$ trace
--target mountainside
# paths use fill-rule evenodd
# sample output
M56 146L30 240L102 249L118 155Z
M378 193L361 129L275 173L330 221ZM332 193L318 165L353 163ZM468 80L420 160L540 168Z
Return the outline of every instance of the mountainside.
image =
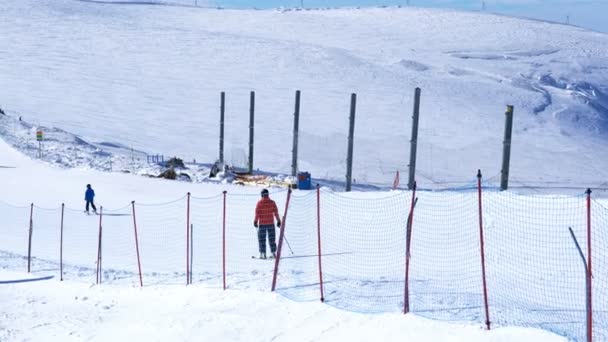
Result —
M154 154L174 155L211 163L218 157L220 91L226 91L226 160L238 166L245 165L248 151L249 91L256 91L254 169L286 173L291 170L291 148L295 89L302 90L300 127L299 168L318 178L344 181L350 95L357 92L357 104L353 179L357 182L389 186L396 170L407 171L414 87L422 88L418 159L418 183L424 187L459 186L473 180L478 167L491 182L499 179L506 104L515 105L511 168L512 186L605 187L608 172L608 35L556 24L477 13L410 8L307 10L228 10L56 0L6 0L0 6L0 107L22 115L26 121L65 129L89 141L113 143Z
M569 26L477 13L410 8L287 10L231 10L107 0L5 0L0 2L0 108L0 173L3 180L0 198L0 303L0 340L123 341L141 340L304 341L557 341L585 339L587 299L593 298L593 337L608 341L607 243L608 199L599 198L608 188L608 36ZM295 90L302 90L298 169L311 172L319 191L268 187L284 224L277 232L279 259L269 260L250 258L265 250L253 222L261 187L230 184L231 177L208 177L211 163L218 158L220 92L226 91L226 161L240 167L247 163L250 91L255 91L255 167L281 181L290 171ZM484 171L484 185L496 185L499 180L506 104L515 106L510 185L517 191L425 191L430 188L465 187L475 181L477 169ZM403 190L409 158L414 88L422 89L417 175L421 191L387 191L399 170ZM357 94L354 152L354 192L343 193L351 92ZM148 157L159 154L183 158L191 182L148 178L164 169ZM93 185L99 215L83 214L85 184ZM576 247L581 243L589 260L584 266ZM520 189L552 195L532 196L516 194ZM560 196L566 187L580 196ZM45 135L41 145L35 138L40 129ZM585 298L589 278L593 296ZM580 195L589 186L594 193ZM593 277L584 269L593 265Z

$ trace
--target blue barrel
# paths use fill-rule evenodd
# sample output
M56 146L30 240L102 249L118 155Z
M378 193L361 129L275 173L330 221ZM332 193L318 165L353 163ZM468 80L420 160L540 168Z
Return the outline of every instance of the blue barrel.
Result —
M298 189L305 190L310 190L311 188L311 177L310 173L306 172L299 172L297 176L297 185Z

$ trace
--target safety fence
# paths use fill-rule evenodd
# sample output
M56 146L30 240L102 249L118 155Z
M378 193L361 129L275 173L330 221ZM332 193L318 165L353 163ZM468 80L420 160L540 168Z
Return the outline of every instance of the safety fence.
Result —
M484 191L480 179L478 190L466 192L421 192L411 191L340 193L325 189L314 191L272 191L270 197L276 202L283 225L277 232L277 259L259 260L258 236L253 223L259 195L223 193L208 197L186 196L170 202L158 204L131 203L119 209L98 208L98 216L62 206L50 209L32 205L20 207L0 202L0 261L4 267L22 267L39 274L58 273L61 279L142 286L154 284L191 284L220 288L273 290L296 301L322 301L338 308L366 313L401 311L439 320L477 322L488 328L509 325L543 328L576 340L608 341L608 208L593 198L590 191L579 196L522 196L507 192Z

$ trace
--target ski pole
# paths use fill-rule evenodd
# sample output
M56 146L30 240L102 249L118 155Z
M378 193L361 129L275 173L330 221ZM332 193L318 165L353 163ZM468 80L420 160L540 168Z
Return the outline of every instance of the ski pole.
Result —
M283 238L287 244L288 247L291 253L291 255L294 255L292 248L291 248L289 243L288 240L287 240L285 235L284 234Z

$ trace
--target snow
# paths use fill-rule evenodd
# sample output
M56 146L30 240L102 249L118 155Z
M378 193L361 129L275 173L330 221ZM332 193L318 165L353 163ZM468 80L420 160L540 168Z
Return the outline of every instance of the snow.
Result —
M0 116L0 175L4 180L0 197L0 214L3 218L0 251L0 341L117 340L332 341L336 340L497 341L564 341L564 337L537 329L504 326L500 320L519 314L513 323L548 329L579 339L583 329L580 283L580 262L561 219L582 216L564 204L582 205L581 197L553 196L571 188L580 195L586 187L603 188L608 174L607 36L568 26L477 13L411 8L252 11L98 3L62 0L7 0L0 5L0 106L9 114ZM417 235L427 248L414 251L430 264L415 266L413 290L451 290L450 278L464 279L467 293L452 297L439 293L419 298L418 307L461 303L466 306L455 311L400 314L400 301L389 296L402 290L403 237L392 229L351 238L340 229L329 230L325 254L341 262L328 263L328 292L338 299L321 304L311 274L313 258L285 258L277 292L269 292L273 264L249 258L256 252L251 216L260 188L235 185L206 175L217 156L219 92L227 91L226 159L237 167L245 165L250 91L256 90L256 168L282 178L290 169L293 92L303 90L299 170L309 170L336 211L321 214L327 225L364 233L366 227L402 227L410 193L378 191L342 193L350 92L358 93L354 175L358 190L389 189L396 169L406 176L413 87L423 90L418 169L419 186L429 189L474 184L476 169L483 169L487 185L495 186L499 178L505 104L516 105L511 177L515 191L554 193L548 197L523 197L524 208L507 195L489 193L491 200L511 208L524 226L532 207L545 219L531 228L544 247L556 243L567 252L526 244L526 235L501 226L501 210L488 207L488 245L507 257L487 260L493 267L515 255L534 261L541 252L551 256L546 265L566 264L573 275L565 278L558 269L507 269L514 276L491 285L514 290L493 298L498 324L484 331L480 307L469 300L479 300L478 263L469 264L477 242L445 225L432 203L452 203L450 210L459 214L458 227L476 223L467 206L475 198L466 193L421 192L416 232L436 226L445 253L453 253L444 283L434 283L444 263L433 263L437 238L433 235ZM194 250L194 284L184 286L183 219L186 192L192 195L194 234L220 225L219 205L223 190L228 191L229 217L228 290L221 290L220 245L199 243ZM314 256L313 192L294 191L289 240L297 252ZM84 184L93 183L97 204L104 207L106 235L103 285L93 285L98 217L82 214ZM142 177L161 169L145 159L154 153L200 161L188 165L194 183ZM133 252L131 201L138 212L145 287L139 289ZM57 279L57 223L62 202L66 209L66 247L64 281ZM35 209L34 271L26 274L27 217L32 201ZM599 308L605 308L604 253L599 248L596 281ZM529 291L533 303L506 305L522 299L520 277L533 277L538 272L543 274ZM558 319L571 318L575 327L550 325L551 314L533 311L538 307L558 310ZM35 131L44 128L44 158L36 159ZM365 251L375 256L354 268L351 253ZM272 187L271 194L283 212L286 190ZM579 238L584 237L581 219L571 223ZM566 307L540 301L567 297ZM389 246L386 252L368 250L369 244ZM218 241L219 231L212 231L208 241ZM598 233L597 246L603 246L604 234ZM400 272L384 275L385 266ZM430 321L421 315L452 322ZM605 336L605 323L596 327Z
M500 327L485 332L480 324L436 322L413 315L404 316L398 311L375 314L362 314L336 308L313 300L293 301L269 290L272 264L242 257L255 250L253 237L247 235L238 241L243 251L239 258L245 277L239 280L230 275L228 291L209 287L210 283L195 276L193 285L184 286L183 273L175 279L167 278L161 271L156 278L150 272L150 255L144 256L144 288L139 288L135 277L131 276L125 281L108 269L102 286L95 286L90 260L87 267L65 265L64 282L57 279L57 264L34 258L35 271L30 274L25 273L25 259L15 254L0 252L0 299L4 304L1 310L0 341L41 340L93 341L168 340L193 341L220 339L226 341L328 341L341 340L366 341L378 339L389 341L412 339L419 341L562 341L562 338L545 331L526 328ZM14 181L6 184L2 194L12 194L10 201L20 204L33 197L42 206L55 208L60 199L69 207L77 208L82 205L82 192L73 185L93 182L101 205L119 205L134 197L158 201L183 195L186 190L207 196L225 189L242 193L257 193L258 189L212 184L195 184L151 179L133 175L98 172L94 170L58 169L25 157L0 140L0 150L5 161L16 168L3 169L3 176ZM24 235L5 232L1 250L23 250L24 240L17 243L11 238ZM96 218L74 212L65 216L89 221L81 224L79 230L96 226ZM21 211L17 208L8 212L18 216L12 217L4 211L5 224L22 222ZM56 244L54 237L43 238L45 247L34 244L34 250L45 253ZM345 194L346 198L382 197L380 192ZM66 253L64 262L82 259L87 253L82 251L77 254ZM119 254L121 262L133 265L131 255ZM172 241L164 240L160 249L172 246ZM106 250L107 264L112 263L111 250ZM81 232L76 242L80 245L86 241ZM111 216L106 216L106 227L112 227ZM94 229L87 234L95 241L97 233ZM28 282L19 281L44 277L52 278ZM36 234L44 234L37 222ZM52 225L51 218L42 221ZM142 238L142 246L150 245ZM274 198L282 193L273 191ZM66 239L66 251L71 243ZM248 214L252 207L243 208ZM173 260L166 259L162 266ZM155 254L162 255L157 248ZM297 216L290 219L295 223Z
M29 122L64 129L91 143L108 142L140 151L212 163L218 156L220 91L226 91L226 161L241 167L246 163L250 90L256 92L256 135L254 169L280 173L290 172L294 91L302 90L299 169L311 172L314 178L344 182L350 93L358 93L353 179L358 183L390 187L396 169L407 172L410 126L414 87L422 88L422 97L417 169L419 183L431 188L457 186L473 181L479 167L489 179L500 173L505 104L516 106L510 179L512 187L604 187L608 168L606 96L608 41L606 35L564 25L477 13L415 8L342 9L299 11L277 10L233 10L79 2L65 0L43 1L4 1L0 24L0 44L7 49L0 57L2 107L15 112ZM557 160L553 163L542 163L548 154Z
M15 284L1 284L0 298L3 304L2 315L0 335L3 341L56 341L130 341L134 340L153 341L271 341L368 341L372 340L399 341L406 339L420 341L531 341L556 342L564 339L540 330L517 328L501 328L487 332L476 326L440 323L411 315L407 316L400 314L365 315L339 310L320 303L296 303L268 291L216 290L203 288L197 285L168 287L148 286L143 288L104 286L50 280ZM29 277L23 273L2 270L0 274L0 281L23 279Z

